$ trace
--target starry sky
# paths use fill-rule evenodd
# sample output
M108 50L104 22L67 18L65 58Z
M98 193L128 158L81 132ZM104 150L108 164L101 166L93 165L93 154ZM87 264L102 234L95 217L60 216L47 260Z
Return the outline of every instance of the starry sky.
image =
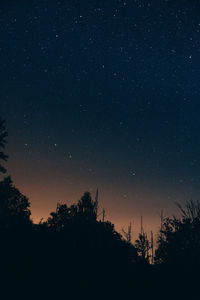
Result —
M174 201L183 202L191 199L198 200L200 193L200 60L200 3L196 0L108 0L57 0L7 1L2 0L0 6L0 115L6 120L9 133L7 151L10 157L7 168L18 188L28 196L31 202L32 217L36 221L47 217L50 211L54 210L58 201L70 204L76 202L87 189L94 195L98 186L99 190L100 211L104 206L106 212L106 216L120 228L125 227L131 220L136 229L141 215L143 215L145 229L155 229L159 221L159 212L162 208L167 214L176 211Z

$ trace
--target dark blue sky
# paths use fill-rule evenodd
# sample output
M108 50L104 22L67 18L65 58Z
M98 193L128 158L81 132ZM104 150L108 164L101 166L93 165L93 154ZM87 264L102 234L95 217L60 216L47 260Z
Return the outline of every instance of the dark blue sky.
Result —
M198 199L200 190L200 141L199 137L200 119L200 1L155 0L151 1L116 0L102 1L36 1L3 1L0 5L0 92L1 114L6 120L9 133L8 151L10 156L9 171L16 183L30 198L32 205L32 214L35 219L48 215L49 211L54 209L57 201L75 202L85 190L89 190L94 194L97 185L100 189L101 205L105 207L109 218L117 224L125 224L143 214L148 227L154 226L157 211L161 209L172 212L175 201L183 202L191 198Z

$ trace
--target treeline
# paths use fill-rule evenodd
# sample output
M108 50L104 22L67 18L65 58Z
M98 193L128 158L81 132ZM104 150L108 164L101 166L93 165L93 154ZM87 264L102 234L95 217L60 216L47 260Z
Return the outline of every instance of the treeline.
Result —
M51 213L47 220L43 220L38 224L34 224L31 219L30 201L14 185L10 176L5 176L6 168L1 164L9 159L5 153L7 133L4 120L0 120L0 172L5 175L0 182L0 271L3 278L1 282L2 286L9 286L13 288L6 290L8 294L17 290L21 294L28 290L34 293L41 291L49 295L53 292L57 292L57 297L74 297L92 296L95 300L100 294L103 298L109 292L114 298L120 294L124 297L139 297L144 300L151 295L155 298L165 298L175 299L178 294L181 298L188 297L192 299L197 299L198 291L195 287L196 279L196 272L200 263L200 203L190 201L182 208L179 204L180 216L162 218L162 222L157 241L157 246L154 255L153 246L153 238L149 241L145 233L142 229L137 240L132 243L131 238L131 225L123 235L116 231L114 225L108 220L98 218L99 213L98 190L94 200L87 191L76 204L70 205L58 203L55 211Z

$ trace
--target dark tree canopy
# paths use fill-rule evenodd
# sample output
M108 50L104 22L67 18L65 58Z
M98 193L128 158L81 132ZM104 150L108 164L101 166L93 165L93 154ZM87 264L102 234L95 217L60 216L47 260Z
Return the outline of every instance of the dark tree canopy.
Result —
M4 150L6 142L6 138L8 134L7 133L5 126L5 121L0 118L0 161L7 161L8 157L4 152ZM0 172L2 173L6 173L6 170L1 164L0 162Z
M59 231L63 229L68 225L72 223L79 222L83 219L83 222L90 221L96 221L97 217L97 212L98 200L97 198L93 201L91 196L89 192L85 192L84 194L78 202L77 205L74 204L69 207L65 204L58 203L57 206L56 211L50 213L50 216L47 221L48 226L53 229L57 231Z
M91 195L89 192L85 192L81 199L79 201L77 206L78 210L78 214L83 216L88 220L96 220L97 216L98 203L98 199L95 199L95 201L92 200Z
M98 256L98 263L103 266L108 265L129 263L138 261L138 256L135 247L130 243L124 240L121 235L115 230L114 226L111 222L98 220L97 216L98 204L98 191L95 200L93 200L89 192L85 192L77 204L74 204L68 207L67 204L57 204L56 211L51 213L48 219L44 224L51 233L59 234L63 241L63 249L67 246L67 252L74 253L70 255L76 258L76 264L93 268L93 261L96 261Z
M138 239L136 240L134 245L137 250L139 256L141 260L141 262L145 263L149 263L149 252L150 246L149 241L146 234L143 232L138 235Z
M158 262L172 264L195 264L200 263L200 255L199 257L200 249L200 202L188 201L184 207L178 204L181 214L180 218L175 216L173 218L165 217L162 228L159 235L158 242L158 247L156 251L156 261Z
M67 224L67 223L69 220L71 215L70 212L71 212L70 208L68 208L66 204L62 204L58 203L57 205L56 212L52 212L50 213L50 217L48 218L47 223L49 227L55 229L53 230L59 231L63 229Z
M13 184L11 177L7 177L2 181L0 183L0 229L11 229L15 227L20 225L24 225L24 226L30 221L30 217L31 213L29 208L30 204L27 197L24 196Z

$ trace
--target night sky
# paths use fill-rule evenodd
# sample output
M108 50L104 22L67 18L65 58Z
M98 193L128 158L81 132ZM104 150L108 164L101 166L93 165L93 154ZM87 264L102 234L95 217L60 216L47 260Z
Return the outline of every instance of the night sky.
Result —
M99 190L100 211L103 206L106 210L106 217L116 224L117 228L126 227L131 220L137 229L140 215L143 214L144 226L147 230L156 227L159 223L159 212L162 208L166 214L176 211L174 201L199 200L200 189L200 2L196 0L156 0L152 1L144 0L72 0L61 1L34 0L30 1L0 1L0 115L6 120L9 133L7 151L10 157L7 167L17 187L30 199L33 220L37 221L42 217L46 218L51 210L55 210L57 201L75 203L87 189L94 195L98 186Z

